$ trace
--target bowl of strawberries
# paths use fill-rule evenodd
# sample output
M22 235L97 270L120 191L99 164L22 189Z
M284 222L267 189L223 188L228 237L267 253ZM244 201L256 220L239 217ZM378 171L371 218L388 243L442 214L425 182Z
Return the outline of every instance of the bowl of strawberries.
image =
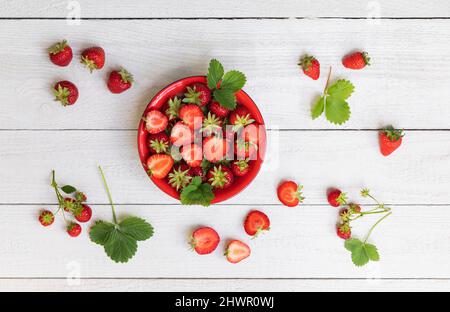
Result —
M242 89L246 81L245 74L235 70L225 72L219 61L212 59L209 65L207 76L194 76L181 79L172 83L157 93L146 107L138 128L138 149L141 162L145 170L153 182L163 191L185 205L208 205L224 201L239 193L249 185L257 175L263 162L266 148L266 132L262 115L254 102Z

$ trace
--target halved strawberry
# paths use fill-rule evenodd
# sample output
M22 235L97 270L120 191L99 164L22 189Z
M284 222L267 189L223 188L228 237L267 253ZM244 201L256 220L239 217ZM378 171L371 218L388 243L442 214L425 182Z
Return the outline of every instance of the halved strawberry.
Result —
M270 230L270 221L267 215L260 211L254 210L256 211L252 211L248 214L244 223L244 228L246 232L248 235L256 237L257 235L263 231L267 231Z
M285 206L292 207L296 206L301 202L303 201L304 197L302 197L302 195L301 191L303 187L292 181L285 181L278 186L277 193L279 199Z
M194 140L194 131L187 126L187 125L182 122L177 122L173 127L171 131L170 140L170 141L173 145L180 146L186 145L192 143Z
M218 165L220 166L215 166L208 171L207 175L207 179L213 188L218 189L225 189L229 187L233 184L234 180L234 176L231 170L227 167L223 165Z
M240 129L240 128L248 125L254 122L255 121L252 116L249 110L245 107L241 105L240 105L233 111L232 111L229 117L229 121L232 126L233 124L233 130L236 131Z
M214 163L219 162L219 161L223 160L226 155L228 147L228 144L226 140L222 138L214 136L206 137L203 141L203 153L206 159L211 162Z
M211 98L211 92L209 88L205 85L201 83L196 83L190 87L187 87L187 93L184 94L185 98L184 97L183 102L187 103L196 104L200 106L204 106L208 104L210 102Z
M145 118L142 119L146 122L146 129L149 133L154 134L164 131L167 127L168 123L168 118L164 114L157 110L153 110L148 112Z
M225 253L225 255L230 263L237 263L249 257L251 252L250 247L246 244L238 240L231 240L228 244Z
M231 169L234 175L240 177L246 175L249 171L250 169L248 161L249 162L248 158L243 160L239 160L233 161L231 165Z
M201 165L202 161L202 148L196 144L192 143L193 144L182 146L181 151L181 155L186 162L190 167L198 167Z
M222 106L220 103L216 102L211 102L211 103L209 106L209 110L217 116L220 117L227 117L230 112L230 110Z
M169 139L168 135L164 132L159 132L161 133L152 134L148 135L148 139L147 137L149 151L152 155L153 154L165 153L169 151Z
M220 237L214 229L210 227L203 227L197 229L193 232L191 241L190 243L192 247L198 254L203 255L212 253L217 247L220 241Z
M180 119L182 119L185 124L189 126L189 128L194 129L198 129L202 127L204 116L203 112L200 108L200 107L194 104L189 104L181 107L179 111L179 115Z
M148 174L153 177L158 179L162 179L166 177L172 168L174 163L174 161L170 155L162 154L157 154L150 156L147 161L147 164Z

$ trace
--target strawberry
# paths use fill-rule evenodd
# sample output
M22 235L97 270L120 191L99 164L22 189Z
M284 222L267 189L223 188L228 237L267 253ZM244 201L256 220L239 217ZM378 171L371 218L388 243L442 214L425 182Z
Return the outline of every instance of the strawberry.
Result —
M244 228L247 234L255 237L259 235L262 231L266 231L270 230L270 221L267 215L260 211L251 211L247 216L244 223Z
M192 143L193 144L182 146L181 151L181 155L182 157L190 167L198 167L201 165L202 161L202 148L196 144Z
M176 97L169 99L169 101L165 103L161 109L161 110L169 119L170 120L174 120L179 117L179 111L182 105L181 101L178 97L174 96Z
M343 209L339 212L339 215L342 222L349 222L352 212L349 211L349 209L345 208Z
M238 240L231 240L228 244L226 250L225 255L230 263L237 263L249 257L251 252L250 247L246 244Z
M218 189L225 189L229 187L233 184L234 180L234 177L232 172L228 167L221 165L217 166L215 166L208 171L207 176L207 180L211 185L213 188Z
M191 177L193 177L197 176L201 177L203 182L206 182L207 180L203 170L201 166L197 167L191 167L188 173Z
M345 240L351 238L351 229L347 222L340 226L337 226L337 235L341 238Z
M278 186L277 193L279 199L285 206L292 207L296 206L300 203L303 202L304 198L302 195L301 191L303 187L292 181L285 181Z
M72 82L68 81L58 81L54 86L54 91L55 99L56 101L60 101L63 106L72 105L77 101L79 94L77 87Z
M209 88L205 85L201 83L197 83L190 87L187 87L187 93L184 94L185 98L184 97L183 102L192 104L196 104L200 106L205 106L210 102L211 98L211 92Z
M75 205L76 201L75 199L66 197L65 199L64 197L64 203L63 207L64 211L68 212L72 212Z
M92 215L92 209L87 205L83 204L80 209L76 209L73 213L74 216L77 221L82 222L82 223L87 222L91 219Z
M174 162L173 158L169 155L163 154L157 154L150 156L147 161L148 174L153 177L157 179L162 179L166 177L169 173L173 166Z
M300 65L302 69L304 74L308 76L314 80L318 79L320 75L320 64L318 60L313 56L306 55L299 61L301 62L297 65Z
M191 241L190 243L192 247L199 255L203 255L212 253L217 247L220 241L220 238L217 232L213 228L209 227L204 227L196 229L193 233Z
M213 163L216 163L224 159L226 155L227 151L228 144L226 140L222 138L214 136L206 137L203 141L203 153L205 158L209 161Z
M222 130L223 120L218 117L214 114L210 112L208 112L207 116L204 118L201 130L204 136L218 135L222 135Z
M121 68L119 71L115 70L110 73L109 78L107 84L108 87L111 92L116 94L121 93L125 91L130 88L134 80L133 81L133 76L127 71L125 69Z
M67 226L67 233L72 237L76 237L80 235L82 230L81 226L77 223L72 223Z
M255 144L251 142L247 142L243 140L239 139L237 139L234 145L234 149L236 156L237 154L237 159L241 160L248 159L252 160L256 160L258 151L258 146Z
M394 129L393 127L387 127L389 128L383 130L379 132L379 139L380 151L382 155L387 156L394 152L395 150L399 148L402 143L402 139L404 135L403 130Z
M153 154L165 153L169 151L169 139L168 135L164 132L160 132L160 133L153 134L149 134L147 139L149 151L152 155Z
M241 105L239 105L235 110L230 113L229 120L230 124L233 125L233 130L236 131L240 129L240 128L248 125L254 122L254 118L253 120L251 114L247 108Z
M244 176L250 171L250 168L248 162L250 160L246 159L243 159L245 160L239 160L233 161L231 165L231 169L234 175L239 177Z
M168 176L169 180L168 181L169 184L178 191L179 191L188 185L192 179L192 175L190 173L190 168L185 164L180 164L178 165L173 167L172 171Z
M349 209L351 213L359 213L361 212L361 208L360 205L352 203L350 204L349 205Z
M209 110L218 117L223 117L223 118L227 117L230 112L230 110L224 107L217 102L213 101L209 106Z
M264 136L263 126L254 123L244 127L243 129L238 130L238 139L247 142L255 144L253 145L258 145L260 141L264 140L263 136Z
M89 69L91 73L95 70L103 68L103 67L105 63L105 51L100 47L92 47L83 51L81 57L81 63L82 63Z
M176 123L173 127L171 131L170 137L170 141L173 145L180 146L186 145L192 143L194 140L194 133L193 129L190 129L187 125L180 121Z
M74 196L75 196L76 201L80 202L84 202L87 201L87 197L83 192L77 191L76 191Z
M327 199L330 205L334 207L338 207L341 205L347 204L346 203L346 199L347 201L346 195L347 194L343 193L338 189L333 189L328 193L327 198Z
M51 47L49 49L49 55L51 62L55 64L56 65L63 67L69 65L72 60L73 56L72 48L68 45L66 40L61 41L63 42L59 42L55 44Z
M197 129L201 128L204 117L203 112L200 108L200 107L194 104L189 104L181 107L179 111L179 116L185 124L189 126L190 129Z
M45 210L43 210L40 214L38 219L41 224L42 225L46 227L46 226L50 226L54 221L54 215L51 211Z
M142 119L146 122L146 129L149 133L154 134L164 131L167 127L168 123L168 118L158 110L153 110L148 112L145 118Z
M363 68L367 65L370 65L370 58L367 52L355 52L344 57L342 61L342 63L346 68L358 70Z

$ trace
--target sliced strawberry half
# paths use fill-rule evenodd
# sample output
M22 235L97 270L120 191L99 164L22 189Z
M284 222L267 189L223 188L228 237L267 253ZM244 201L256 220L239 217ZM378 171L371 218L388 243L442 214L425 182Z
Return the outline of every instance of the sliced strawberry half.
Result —
M173 166L174 162L174 161L170 155L162 154L157 154L150 156L147 161L147 164L148 174L153 177L158 179L162 179L166 177L169 173Z
M195 144L193 143L189 145L184 145L181 149L181 155L182 157L190 167L198 167L201 165L202 161L202 148Z
M250 247L246 244L238 240L231 240L228 244L226 250L225 255L228 261L233 264L238 263L243 260L249 257L251 252Z
M189 144L193 142L194 140L194 131L187 126L187 125L182 122L177 122L173 127L171 131L170 137L170 141L173 145L177 146L181 146Z
M292 207L296 206L301 202L302 202L304 198L301 193L302 188L301 184L300 186L296 183L292 181L286 181L282 183L281 183L278 188L277 193L279 199L285 206Z
M149 112L148 112L144 120L146 123L146 128L149 133L154 134L164 131L167 127L168 123L168 119L166 115L157 110L153 110Z
M210 227L203 227L197 229L193 232L191 241L190 243L192 247L199 255L203 255L212 253L217 247L220 241L220 237L214 229Z
M251 211L247 216L244 223L244 228L247 234L254 237L258 236L260 232L267 231L270 229L270 221L267 215L260 211L258 211L254 210L256 211Z
M228 147L227 141L224 139L219 137L213 136L212 136L205 138L203 141L203 153L206 159L211 162L216 163L224 159L226 155Z
M203 112L200 108L200 107L194 104L189 104L181 107L179 111L179 116L185 124L189 126L190 129L198 129L202 127L204 116Z

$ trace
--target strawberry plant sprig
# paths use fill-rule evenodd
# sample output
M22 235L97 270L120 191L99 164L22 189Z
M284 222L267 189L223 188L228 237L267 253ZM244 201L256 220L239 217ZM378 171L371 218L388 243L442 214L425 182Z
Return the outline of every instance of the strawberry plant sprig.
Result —
M340 224L337 228L338 236L346 240L344 246L347 250L351 252L351 256L353 263L357 266L362 266L366 264L370 261L379 261L380 257L376 246L368 243L369 238L376 227L384 220L392 214L391 208L389 208L379 201L371 194L369 189L361 189L361 196L363 197L372 199L376 204L375 208L366 211L362 211L360 205L351 203L347 203L345 199L342 204L347 205L340 213ZM351 238L351 223L365 216L371 215L375 215L380 214L382 215L371 227L363 240Z

